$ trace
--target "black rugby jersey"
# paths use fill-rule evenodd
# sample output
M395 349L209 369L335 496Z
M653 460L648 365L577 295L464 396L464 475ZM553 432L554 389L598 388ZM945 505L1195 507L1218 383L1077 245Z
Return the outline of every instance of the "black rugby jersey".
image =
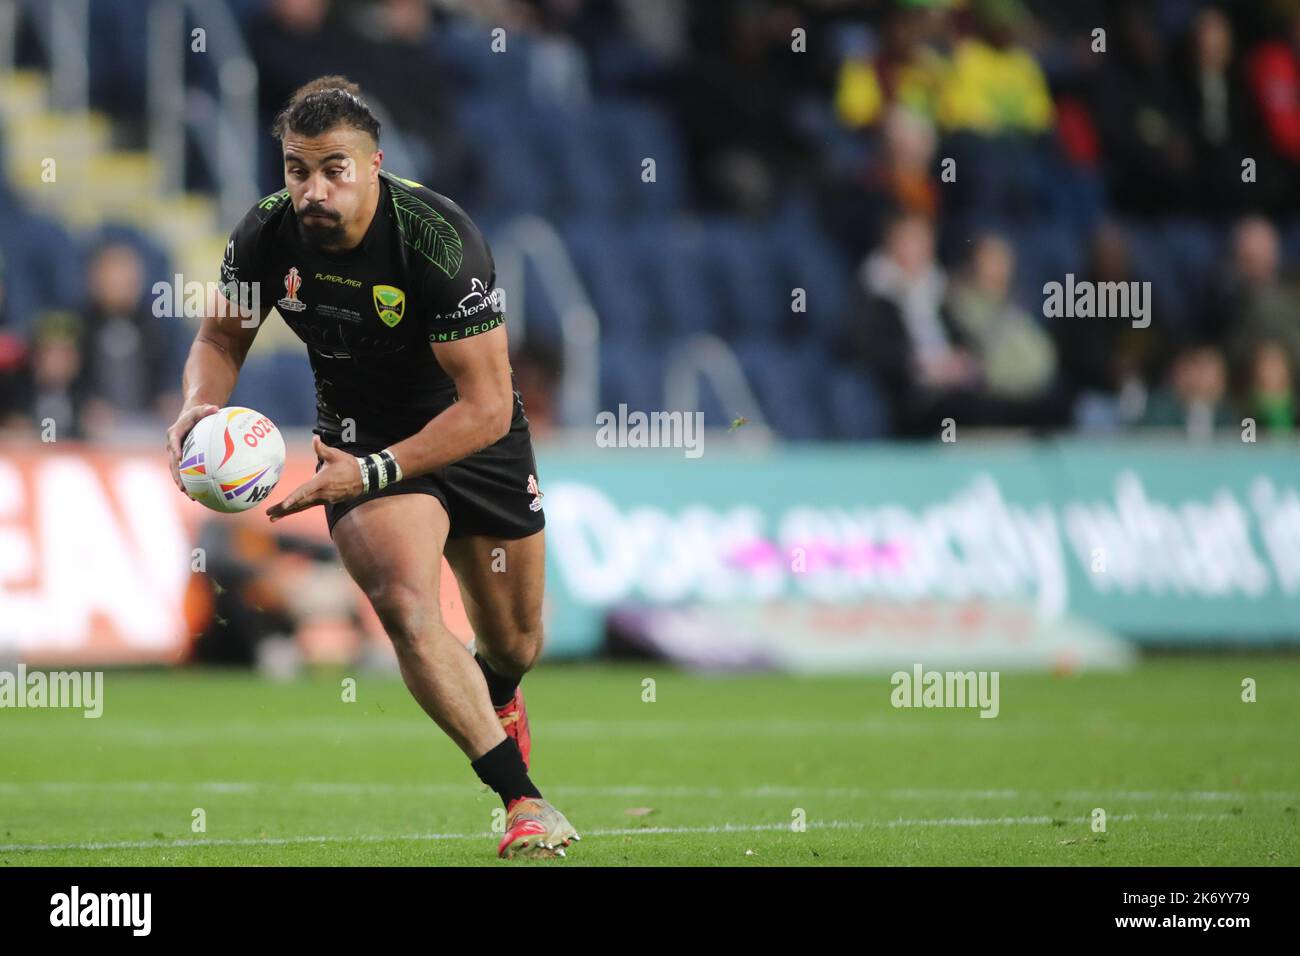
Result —
M381 171L378 209L361 243L345 253L330 253L305 246L299 236L297 217L287 189L267 197L254 206L230 235L221 269L223 290L232 301L242 284L257 282L262 308L273 306L306 346L316 379L317 431L330 445L339 443L345 419L355 420L356 443L388 445L416 433L457 398L454 383L437 362L430 343L451 342L485 332L504 322L491 252L479 230L456 203L426 187ZM524 414L518 392L514 396L516 422Z

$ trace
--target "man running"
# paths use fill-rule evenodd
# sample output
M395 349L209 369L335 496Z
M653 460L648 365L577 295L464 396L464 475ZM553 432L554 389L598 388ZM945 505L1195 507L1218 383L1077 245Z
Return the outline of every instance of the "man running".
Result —
M318 459L316 476L266 511L272 521L321 504L344 566L368 597L394 646L405 683L420 705L466 754L479 777L500 795L508 811L499 856L560 854L578 836L564 816L543 798L528 776L530 733L519 682L540 654L544 561L544 522L527 419L513 384L491 250L464 211L447 197L383 170L378 123L356 85L337 75L308 82L295 93L272 127L282 146L286 188L260 201L232 232L222 265L222 287L228 297L255 282L264 301L283 291L276 305L283 319L306 345L316 381L318 417L313 443ZM183 375L184 408L167 434L172 468L178 488L181 444L196 422L225 405L270 302L245 320L236 309L210 307L192 346ZM443 554L455 572L476 642L472 657L440 619L439 578Z

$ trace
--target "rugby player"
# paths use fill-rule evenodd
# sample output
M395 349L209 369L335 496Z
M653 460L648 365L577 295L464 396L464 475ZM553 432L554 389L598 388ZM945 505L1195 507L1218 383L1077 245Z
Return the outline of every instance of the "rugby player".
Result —
M343 564L373 605L396 651L405 684L426 712L466 754L479 778L499 794L508 811L499 856L560 854L578 835L562 814L544 799L528 775L530 730L519 681L541 653L545 526L528 423L509 365L504 318L490 248L467 214L449 198L383 170L378 122L356 85L337 75L312 81L295 92L272 128L282 147L286 188L256 204L232 232L222 264L223 291L231 298L254 282L261 300L254 317L213 305L198 331L183 372L184 407L166 437L178 489L180 449L194 423L225 405L272 298L282 318L306 345L316 381L315 476L266 511L272 521L320 505ZM472 656L440 618L439 576L444 553L457 579L476 641Z

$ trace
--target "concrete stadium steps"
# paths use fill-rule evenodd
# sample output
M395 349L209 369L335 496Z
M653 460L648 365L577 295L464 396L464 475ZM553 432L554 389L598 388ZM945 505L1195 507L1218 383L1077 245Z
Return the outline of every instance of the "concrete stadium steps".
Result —
M175 268L183 272L187 277L201 281L216 280L221 258L224 254L225 236L221 229L217 205L205 195L194 193L156 195L138 209L144 218L131 220L156 238L168 251ZM199 242L207 249L214 247L218 250L215 258L203 262L189 258L188 249ZM203 267L195 271L191 271L197 265Z
M226 236L209 231L205 233L194 233L184 242L178 245L173 256L174 267L183 275L185 282L219 282L219 266L225 252ZM279 317L273 308L255 342L250 355L264 356L280 352L301 353L302 343ZM273 300L284 294L282 287L268 291L263 289L261 293L264 301ZM192 326L197 327L197 320L189 320Z
M202 194L166 192L162 163L147 152L112 149L112 124L106 116L92 112L70 114L49 110L49 84L40 72L22 71L0 79L0 109L7 174L14 187L32 207L63 222L72 229L90 231L108 222L131 225L158 242L187 281L215 281L225 242L216 203ZM56 160L54 182L41 179L47 157Z
M48 84L44 75L37 71L25 70L18 70L6 76L0 76L0 114L10 118L18 118L43 111L48 101Z
M21 190L35 192L41 195L60 192L61 188L84 180L91 160L108 150L111 137L110 125L104 117L88 114L69 116L46 112L37 112L9 118L5 138L7 172L12 182ZM48 181L47 167L52 169L54 181Z
M175 269L183 274L187 281L216 282L220 281L219 268L225 252L226 238L213 231L192 233L178 244L173 262Z

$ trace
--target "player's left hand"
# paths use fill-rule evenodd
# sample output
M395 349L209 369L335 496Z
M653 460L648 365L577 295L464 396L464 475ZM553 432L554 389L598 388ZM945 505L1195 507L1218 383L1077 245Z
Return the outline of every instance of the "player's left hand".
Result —
M313 435L313 444L316 455L324 464L314 477L300 486L279 503L270 507L266 513L272 522L288 515L320 505L342 501L356 496L362 492L362 480L356 457L344 451L324 444L318 435Z

